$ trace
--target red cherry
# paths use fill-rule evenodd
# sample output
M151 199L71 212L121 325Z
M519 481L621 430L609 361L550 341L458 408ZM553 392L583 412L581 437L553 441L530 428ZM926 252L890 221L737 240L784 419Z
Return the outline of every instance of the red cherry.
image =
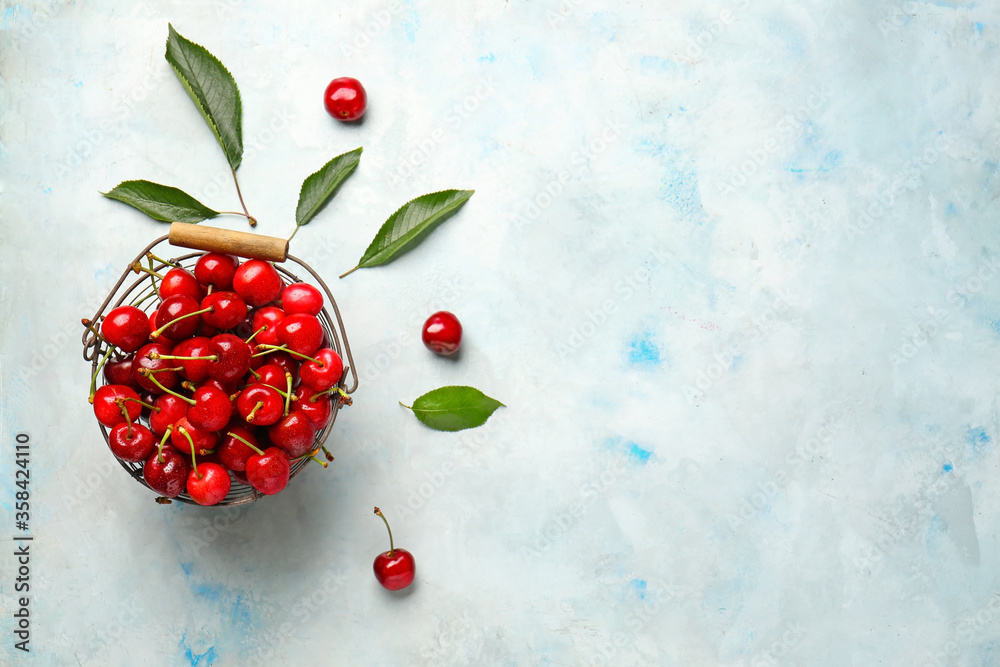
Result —
M293 383L297 381L300 365L296 359L286 352L279 351L262 357L257 358L263 360L263 365L276 365L282 369L282 376L285 370L293 376ZM284 388L284 383L281 388Z
M235 273L233 281L233 290L244 299L247 304L253 307L262 306L278 299L282 291L284 284L278 272L272 265L265 261L257 259L251 259L239 266Z
M354 121L360 119L366 111L367 97L365 89L358 80L350 77L341 77L333 80L328 84L324 94L324 104L328 113L339 121Z
M307 283L294 283L285 288L281 297L282 309L286 315L301 314L318 315L322 310L324 301L322 293L315 287Z
M282 398L273 387L261 384L252 384L243 390L236 400L236 408L240 415L247 423L257 426L267 426L275 423L282 417L284 409L284 402Z
M155 399L154 409L149 418L149 427L155 435L162 436L168 427L173 426L177 421L186 416L189 404L180 397L169 394L162 394Z
M287 386L284 369L276 364L265 364L257 368L256 373L260 376L254 381L257 383L271 386L277 389L285 390Z
M198 282L205 287L211 286L217 290L231 290L235 273L239 265L239 261L236 256L212 252L208 252L200 257L194 268L194 274Z
M197 428L209 431L216 431L222 428L229 422L232 412L232 404L228 395L223 391L211 385L205 385L198 388L193 395L196 404L187 408L186 416L190 423Z
M236 482L245 485L249 485L249 481L244 472L240 471L230 470L230 474Z
M391 530L387 521L379 508L375 507L374 512L383 520L389 533L390 543L390 550L377 555L373 564L375 577L383 587L391 591L396 591L405 588L411 584L415 577L415 560L410 552L401 548L394 548Z
M109 359L105 364L103 374L107 384L117 384L129 386L136 390L140 387L134 381L132 375L132 362L135 355L130 355L120 360Z
M189 473L186 486L188 494L199 505L209 506L217 504L223 500L229 492L231 487L231 479L227 470L217 463L206 462L208 463L199 463Z
M323 391L332 387L339 383L342 377L344 368L340 355L334 350L330 348L324 348L317 351L312 357L317 361L309 360L303 361L299 371L301 383L317 391ZM319 361L322 365L315 362Z
M462 327L455 315L446 311L439 311L428 318L423 326L422 339L426 347L437 354L447 356L454 354L460 347L462 336Z
M229 424L223 431L221 441L218 446L216 452L220 462L231 471L241 472L246 470L247 463L257 452L245 443L249 442L253 447L259 447L259 443L254 434L253 430L237 421Z
M143 477L147 485L152 489L163 496L170 498L176 497L184 490L189 470L189 466L184 456L176 448L169 446L164 446L161 451L152 453L143 466Z
M119 459L130 462L144 462L156 448L156 444L150 429L140 424L131 424L131 435L129 435L129 424L121 423L112 428L109 437L109 445L112 452Z
M176 295L182 295L187 296L196 301L200 301L203 297L205 293L204 289L199 283L195 276L185 269L181 268L171 268L164 276L159 286L159 294L162 301Z
M157 394L161 394L165 391L154 383L152 379L144 375L142 371L158 371L151 374L164 388L171 389L179 383L179 377L177 371L166 371L161 369L174 368L173 361L152 356L155 355L170 355L172 351L172 345L167 342L158 342L145 345L138 350L132 363L132 372L134 381L144 390Z
M148 315L149 327L149 333L151 334L156 331L157 327L156 322L156 316L158 312L158 308L154 308Z
M268 428L268 436L272 443L286 452L290 458L296 458L314 449L314 442L317 429L309 417L299 410L294 410L269 427Z
M198 428L191 424L186 416L178 420L170 436L171 444L179 451L189 456L192 454L192 445L195 454L202 455L215 448L217 441L217 433Z
M201 316L204 323L221 330L234 328L242 322L247 313L247 306L245 301L236 293L229 291L219 291L208 295L201 300L200 309L210 309L209 312L204 312Z
M212 360L211 343L209 338L202 336L198 336L183 340L175 345L170 355L181 357L199 357L195 359L181 359L171 360L173 364L182 368L181 374L187 379L197 384L201 383L208 378Z
M329 395L317 392L305 385L301 385L296 391L299 400L295 403L295 410L303 412L313 423L317 430L323 429L329 422L332 416L332 401Z
M128 386L120 385L102 385L95 390L93 405L95 415L100 423L108 427L112 427L127 421L123 409L127 410L128 420L134 421L140 416L142 407L139 401L139 394Z
M120 306L110 311L101 324L101 332L105 339L125 352L134 352L147 341L150 333L149 324L149 319L145 312L133 306Z
M276 333L276 326L285 316L285 312L280 308L273 306L266 306L254 312L252 320L252 326L253 332L257 332L266 325L267 329L257 334L254 340L258 344L279 345Z
M211 339L211 346L212 354L217 356L217 360L212 362L209 370L210 376L223 382L232 382L241 378L247 374L251 364L251 349L243 339L231 334L218 334Z
M277 324L276 330L278 341L293 351L303 355L311 355L322 346L325 335L321 324L316 316L304 314L288 315Z
M265 495L272 495L278 493L286 487L290 476L290 463L289 458L285 451L276 447L269 447L261 453L251 456L246 465L246 477L251 486Z
M161 336L169 340L178 341L193 336L198 329L201 320L196 314L200 310L199 302L188 295L178 294L165 299L157 310L156 318L157 330L150 334L150 338L157 338Z

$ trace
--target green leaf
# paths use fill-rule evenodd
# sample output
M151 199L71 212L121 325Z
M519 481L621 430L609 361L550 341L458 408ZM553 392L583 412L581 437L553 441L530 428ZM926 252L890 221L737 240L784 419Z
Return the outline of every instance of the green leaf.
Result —
M306 224L325 207L337 189L354 170L357 166L363 149L359 148L340 155L334 158L318 171L306 178L301 187L296 213L296 223L299 228Z
M340 276L342 278L358 268L367 268L381 265L390 262L420 243L429 232L464 205L473 194L475 190L447 190L418 197L405 204L391 216L382 226L355 268Z
M176 188L159 184L144 180L130 180L121 183L110 191L102 194L106 197L123 202L139 210L156 220L166 222L176 222L195 223L216 217L219 213L205 206L191 196Z
M431 391L416 399L412 407L403 405L412 410L417 418L426 425L437 430L446 431L458 431L483 425L498 407L505 407L502 403L484 394L476 388L465 386L445 386Z
M243 151L241 98L235 81L223 64L205 48L188 40L175 31L170 24L165 56L190 97L208 124L222 148L231 167L235 171L241 163Z

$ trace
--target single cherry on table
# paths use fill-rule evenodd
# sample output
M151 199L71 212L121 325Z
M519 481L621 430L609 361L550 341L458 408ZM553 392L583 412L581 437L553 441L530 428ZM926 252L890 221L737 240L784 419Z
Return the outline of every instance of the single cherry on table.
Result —
M455 315L447 311L440 311L433 314L425 321L422 331L422 341L427 348L439 355L446 356L452 355L459 350L462 339L462 326Z
M411 584L415 577L415 561L413 555L407 550L394 547L391 530L387 521L379 508L375 507L373 512L382 519L389 533L390 543L390 550L380 554L374 559L373 568L375 577L384 588L391 591L396 591L405 588Z
M364 115L367 107L367 94L363 86L357 79L350 77L339 77L329 83L324 94L324 104L328 113L337 120L344 122L356 121Z

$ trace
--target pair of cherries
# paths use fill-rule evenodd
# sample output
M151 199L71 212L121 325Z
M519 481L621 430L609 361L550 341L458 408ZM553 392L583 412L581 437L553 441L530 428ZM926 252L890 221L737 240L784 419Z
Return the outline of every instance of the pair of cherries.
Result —
M149 316L135 305L116 307L102 320L100 334L110 346L103 365L106 384L91 391L97 420L111 429L108 445L120 460L144 463L143 476L148 486L169 499L186 490L195 502L211 506L226 498L234 480L271 495L286 487L292 462L305 457L315 458L315 435L332 419L332 394L338 393L344 369L339 354L325 345L327 337L317 316L323 310L323 294L306 282L287 285L272 265L259 259L242 262L230 255L208 253L200 257L192 272L176 266L163 275L137 265L152 276L160 302ZM108 360L114 348L125 356Z

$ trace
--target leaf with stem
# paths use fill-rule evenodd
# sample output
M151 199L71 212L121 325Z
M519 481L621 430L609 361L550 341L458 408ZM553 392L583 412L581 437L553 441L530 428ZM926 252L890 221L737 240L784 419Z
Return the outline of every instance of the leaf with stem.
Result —
M367 268L381 265L392 261L417 245L437 226L460 209L474 193L474 190L456 190L452 189L428 194L416 198L405 204L391 216L382 226L355 268L341 275L341 279L359 268Z
M177 222L194 223L217 217L220 213L207 207L186 193L176 188L151 182L146 180L130 180L121 183L110 191L102 194L106 197L128 204L156 220L164 222Z
M296 213L296 228L289 240L296 234L299 228L309 223L327 204L338 188L357 167L363 148L359 148L342 154L334 158L316 172L307 177L301 187Z
M484 394L480 390L466 386L446 386L431 391L414 400L412 407L400 404L413 411L416 417L424 424L436 430L447 431L457 431L479 426L486 422L496 409L505 406L500 402Z

